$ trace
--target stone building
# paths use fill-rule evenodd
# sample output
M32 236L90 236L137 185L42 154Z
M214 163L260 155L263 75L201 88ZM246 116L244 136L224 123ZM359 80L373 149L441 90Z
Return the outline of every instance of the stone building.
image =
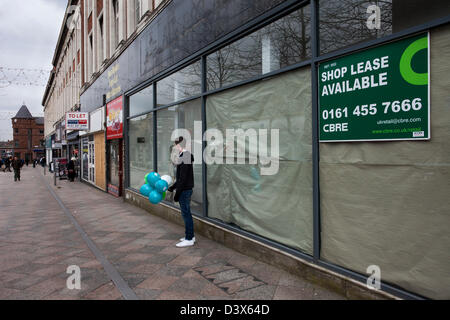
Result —
M80 97L82 92L93 85L98 77L116 60L157 15L168 1L158 0L67 0L67 8L62 23L52 62L53 69L48 80L42 101L45 118L46 163L64 161L73 157L78 158L77 166L83 180L103 190L107 190L110 184L113 190L121 189L121 163L118 158L109 165L113 168L112 172L106 170L106 149L115 154L123 153L123 145L117 136L111 144L105 142L105 105L93 104L94 109L89 111L89 131L76 131L66 130L65 121L66 112L81 112ZM117 74L111 73L111 78L105 86L114 85ZM118 91L115 86L110 92ZM108 181L107 175L113 176Z
M42 144L44 137L44 117L33 117L28 109L25 105L22 105L15 117L12 118L14 149L14 155L24 160L32 160L44 156L44 148Z

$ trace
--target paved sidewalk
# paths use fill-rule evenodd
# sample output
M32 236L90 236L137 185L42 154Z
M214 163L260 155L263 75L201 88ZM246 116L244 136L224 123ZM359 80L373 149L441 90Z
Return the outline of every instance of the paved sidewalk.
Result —
M227 248L200 235L196 235L197 242L194 247L179 249L174 246L184 233L184 228L148 213L83 183L57 179L57 187L53 187L53 176L48 173L44 178L42 167L24 166L21 182L14 182L13 174L0 172L0 299L121 299L130 298L127 292L139 299L187 299L191 300L212 299L297 299L343 299L346 298L288 273ZM65 272L70 265L78 265L81 270L81 290L67 290L66 281L70 275ZM47 187L54 191L56 198ZM80 231L86 233L84 239Z

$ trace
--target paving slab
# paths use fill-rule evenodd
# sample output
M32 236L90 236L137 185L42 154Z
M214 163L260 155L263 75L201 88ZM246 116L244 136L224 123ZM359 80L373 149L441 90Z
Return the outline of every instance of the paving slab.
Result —
M184 233L184 228L127 203L85 183L57 179L57 186L53 186L53 176L48 173L44 176L42 167L23 167L20 182L14 182L12 173L0 173L0 299L20 299L69 300L78 299L109 300L128 299L165 300L181 299L208 300L225 300L236 299L263 300L280 299L287 300L346 299L341 295L317 286L284 271L239 253L200 235L196 235L197 242L194 247L176 249L175 245ZM67 280L74 274L66 272L69 266L79 266L81 278L81 289L68 289Z

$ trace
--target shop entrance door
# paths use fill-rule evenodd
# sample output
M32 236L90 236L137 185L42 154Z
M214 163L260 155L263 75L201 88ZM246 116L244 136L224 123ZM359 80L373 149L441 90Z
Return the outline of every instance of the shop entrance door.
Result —
M108 166L109 170L108 175L108 192L119 198L122 194L122 183L123 177L122 173L123 163L123 150L122 139L115 139L109 141L108 154Z
M94 141L90 141L89 143L88 162L88 177L89 181L95 184L95 146Z

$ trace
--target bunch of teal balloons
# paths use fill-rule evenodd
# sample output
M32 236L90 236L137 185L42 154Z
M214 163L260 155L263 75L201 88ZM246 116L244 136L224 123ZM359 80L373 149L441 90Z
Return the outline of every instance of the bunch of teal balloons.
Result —
M140 189L140 193L144 196L149 198L149 201L153 204L158 204L165 199L167 190L172 183L172 178L167 175L161 177L157 172L153 172L146 174L144 179L145 183Z

